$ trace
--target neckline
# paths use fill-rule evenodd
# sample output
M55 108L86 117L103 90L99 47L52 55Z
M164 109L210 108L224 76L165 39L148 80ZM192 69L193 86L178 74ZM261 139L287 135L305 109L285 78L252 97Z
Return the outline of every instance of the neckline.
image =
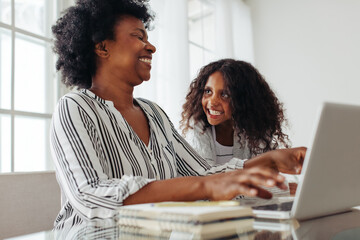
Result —
M233 148L234 146L235 145L229 146L227 146L220 143L216 140L216 130L214 125L211 126L212 134L215 145L217 145L224 148Z
M106 100L98 96L94 93L91 91L87 89L81 89L80 92L81 92L96 100L101 102L112 108L120 115L122 120L125 125L132 133L147 149L151 149L151 141L153 132L152 128L152 124L150 120L150 117L146 108L135 98L133 98L134 100L144 113L148 123L149 129L149 140L147 144L142 140L123 116L120 111L116 109L113 103L114 102L110 100Z

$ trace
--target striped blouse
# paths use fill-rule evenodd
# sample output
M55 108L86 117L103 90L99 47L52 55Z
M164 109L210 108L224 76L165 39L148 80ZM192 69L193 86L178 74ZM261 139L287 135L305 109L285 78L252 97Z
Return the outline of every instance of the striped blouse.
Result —
M123 200L143 187L148 183L155 180L166 179L182 176L200 176L242 168L244 162L239 159L234 159L223 165L211 167L178 133L162 109L156 104L144 99L134 99L144 112L149 122L150 134L149 145L145 144L137 135L115 107L111 101L101 99L89 90L83 90L67 94L59 100L57 108L53 115L50 133L51 150L55 166L57 177L62 193L62 207L55 223L55 227L59 228L66 222L76 222L85 219L101 219L115 216L118 208L122 206Z

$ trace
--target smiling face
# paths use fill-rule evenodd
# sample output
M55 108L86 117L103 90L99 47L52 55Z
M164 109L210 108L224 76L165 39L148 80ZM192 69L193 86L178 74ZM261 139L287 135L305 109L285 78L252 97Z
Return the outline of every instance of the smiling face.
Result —
M204 91L202 99L202 103L203 109L207 117L208 123L215 126L217 125L232 126L231 122L232 116L232 112L230 104L231 99L228 91L225 84L224 78L220 72L215 72L210 75L204 88Z
M116 79L123 79L132 85L135 86L141 83L142 81L150 79L150 75L152 56L156 49L153 45L149 43L147 32L142 21L132 16L126 15L120 18L114 29L114 40L107 40L103 41L106 51L106 61L105 63L111 75L114 75Z

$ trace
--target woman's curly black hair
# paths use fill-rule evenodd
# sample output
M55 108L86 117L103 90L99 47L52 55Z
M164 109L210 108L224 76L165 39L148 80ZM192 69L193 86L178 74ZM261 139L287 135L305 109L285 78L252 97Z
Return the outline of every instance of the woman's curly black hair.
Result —
M96 56L94 50L96 44L108 39L114 39L114 27L121 16L130 15L140 19L144 24L146 29L149 29L151 23L154 18L154 13L149 9L148 0L78 0L75 5L67 9L62 17L57 20L56 24L52 27L52 31L55 38L54 45L54 52L58 54L58 59L56 65L56 69L62 71L62 82L69 87L90 88L92 83L92 78L96 71L96 66L95 62Z
M180 123L183 135L186 135L187 131L195 126L199 122L203 124L203 132L210 126L202 107L202 99L205 86L210 75L216 72L220 72L224 78L226 86L231 98L230 106L232 110L232 119L234 124L234 128L238 130L238 134L241 143L242 136L248 142L248 146L252 155L254 155L278 148L280 145L287 148L291 145L287 134L282 131L282 126L288 124L284 114L283 105L278 99L267 83L257 69L247 62L230 59L223 59L211 63L203 67L196 78L192 82L188 93L186 97L186 101L183 106L182 119Z

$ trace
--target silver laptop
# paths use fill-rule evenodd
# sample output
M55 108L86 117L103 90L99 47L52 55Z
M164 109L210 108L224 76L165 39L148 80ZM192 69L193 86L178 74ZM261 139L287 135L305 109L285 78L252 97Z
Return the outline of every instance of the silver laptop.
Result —
M330 103L324 103L319 112L317 122L317 126L313 132L313 135L305 157L302 172L299 178L299 182L295 197L292 203L279 199L279 203L275 203L265 206L254 207L253 211L256 218L262 218L281 219L294 218L298 220L303 220L347 211L360 204L360 106ZM288 207L292 209L285 209Z

